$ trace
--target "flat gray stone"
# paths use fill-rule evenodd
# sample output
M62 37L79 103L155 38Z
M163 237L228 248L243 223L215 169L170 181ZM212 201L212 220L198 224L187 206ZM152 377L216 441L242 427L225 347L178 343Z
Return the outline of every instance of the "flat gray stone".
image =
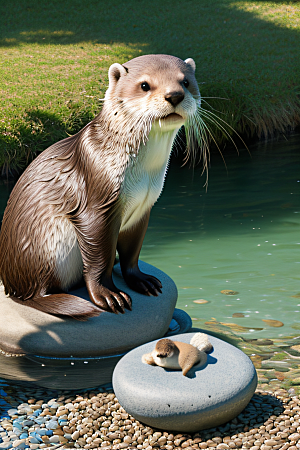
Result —
M92 318L85 322L78 321L71 319L62 319L14 302L4 294L3 287L1 287L0 296L1 313L0 318L0 349L12 348L15 353L23 353L48 357L93 357L107 355L118 355L147 342L162 337L167 332L173 313L177 298L177 290L175 284L166 274L154 267L140 261L139 265L141 270L158 278L163 283L162 293L158 297L141 295L128 288L122 277L119 265L115 266L113 277L116 286L128 293L132 299L132 311L127 311L123 314L115 314L104 312L99 316ZM83 298L88 299L86 288L71 292Z
M181 371L169 370L156 366L152 366L142 363L142 355L150 352L154 349L156 341L145 344L127 353L116 365L113 375L113 387L118 400L125 410L138 420L154 427L166 430L189 432L194 432L220 425L234 418L246 407L255 391L257 383L257 374L251 361L242 351L223 341L210 335L209 339L213 346L212 352L208 354L207 363L204 367L198 368L194 366L188 373L188 377L184 377ZM195 332L172 336L170 339L189 343Z

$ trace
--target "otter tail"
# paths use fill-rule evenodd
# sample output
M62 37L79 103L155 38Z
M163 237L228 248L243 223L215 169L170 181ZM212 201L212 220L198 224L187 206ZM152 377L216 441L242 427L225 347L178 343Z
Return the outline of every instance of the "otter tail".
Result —
M103 311L92 303L79 297L64 293L35 297L34 299L22 300L13 296L9 297L16 302L52 315L70 317L80 321L84 321L92 317L99 316Z
M190 342L190 344L197 348L201 351L203 352L207 352L211 350L212 348L212 344L210 343L207 335L199 332L199 333L194 334Z

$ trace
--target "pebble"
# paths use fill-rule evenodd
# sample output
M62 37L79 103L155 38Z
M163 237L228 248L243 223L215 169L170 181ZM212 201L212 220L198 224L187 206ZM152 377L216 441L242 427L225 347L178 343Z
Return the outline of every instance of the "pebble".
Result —
M272 327L280 327L284 326L284 323L278 320L266 319L262 319L262 321L266 323L268 325Z
M12 445L14 449L15 448L18 447L18 449L24 449L26 446L25 440L15 440Z
M54 430L58 428L58 426L59 426L57 421L51 420L45 423L47 429L52 430Z
M226 290L223 290L219 291L223 294L228 295L238 295L239 293L239 292L232 290L224 289Z
M10 442L2 442L4 443L0 443L0 449L8 449L12 448L12 443Z
M75 431L72 435L72 439L75 441L79 438L80 434L79 431Z
M0 421L0 449L24 449L61 448L115 450L125 449L150 450L154 449L169 450L182 449L186 450L209 449L224 450L228 449L273 450L300 450L300 399L293 389L271 389L269 385L267 390L258 389L247 407L239 416L228 423L216 428L191 434L177 433L154 429L137 421L124 410L111 390L100 389L84 392L80 394L60 391L56 397L52 394L50 400L42 399L35 393L31 392L28 400L23 396L19 405L13 398L3 397L7 403L9 399L12 407L7 410L7 416ZM35 417L32 410L40 412ZM57 421L63 417L63 425ZM40 396L45 395L41 387ZM41 416L45 410L47 415Z
M54 435L50 437L49 438L49 442L54 443L58 443L60 442L60 438L59 435Z
M35 437L31 436L29 438L29 442L33 444L37 444L44 441L42 439L40 440Z
M192 301L197 304L205 304L209 303L209 301L204 299L199 299Z
M21 433L19 437L21 440L24 439L28 438L28 433L24 432L22 433Z

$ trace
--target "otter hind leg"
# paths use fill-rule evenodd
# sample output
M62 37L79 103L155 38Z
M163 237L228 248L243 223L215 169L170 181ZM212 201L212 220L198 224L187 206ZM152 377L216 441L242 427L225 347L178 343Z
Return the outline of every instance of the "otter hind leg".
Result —
M64 218L53 218L48 224L48 235L42 250L45 264L48 269L46 285L41 285L40 292L25 301L15 297L11 296L13 300L49 314L61 316L67 316L72 317L78 320L87 320L88 318L98 316L102 311L90 302L79 297L66 293L67 290L82 280L83 268L82 259L74 227L68 219Z
M54 275L61 290L65 291L79 283L81 281L83 274L83 262L74 226L67 218L60 218L53 221L51 233L48 243L48 249L50 258L55 261L54 266ZM55 286L50 286L51 288Z

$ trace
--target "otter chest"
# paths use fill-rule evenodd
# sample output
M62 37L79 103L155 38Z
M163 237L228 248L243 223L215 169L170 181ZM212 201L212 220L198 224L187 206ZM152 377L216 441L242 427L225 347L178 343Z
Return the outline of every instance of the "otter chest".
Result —
M172 132L164 133L158 132L156 133L150 132L148 140L146 144L141 146L136 157L126 170L121 193L121 199L123 206L123 211L121 227L121 231L130 228L136 224L156 202L163 188L163 186L173 142L178 130L172 130Z
M178 352L177 352L172 355L173 356L163 358L159 357L154 354L153 357L154 361L158 366L171 369L181 369L181 367L178 360Z

